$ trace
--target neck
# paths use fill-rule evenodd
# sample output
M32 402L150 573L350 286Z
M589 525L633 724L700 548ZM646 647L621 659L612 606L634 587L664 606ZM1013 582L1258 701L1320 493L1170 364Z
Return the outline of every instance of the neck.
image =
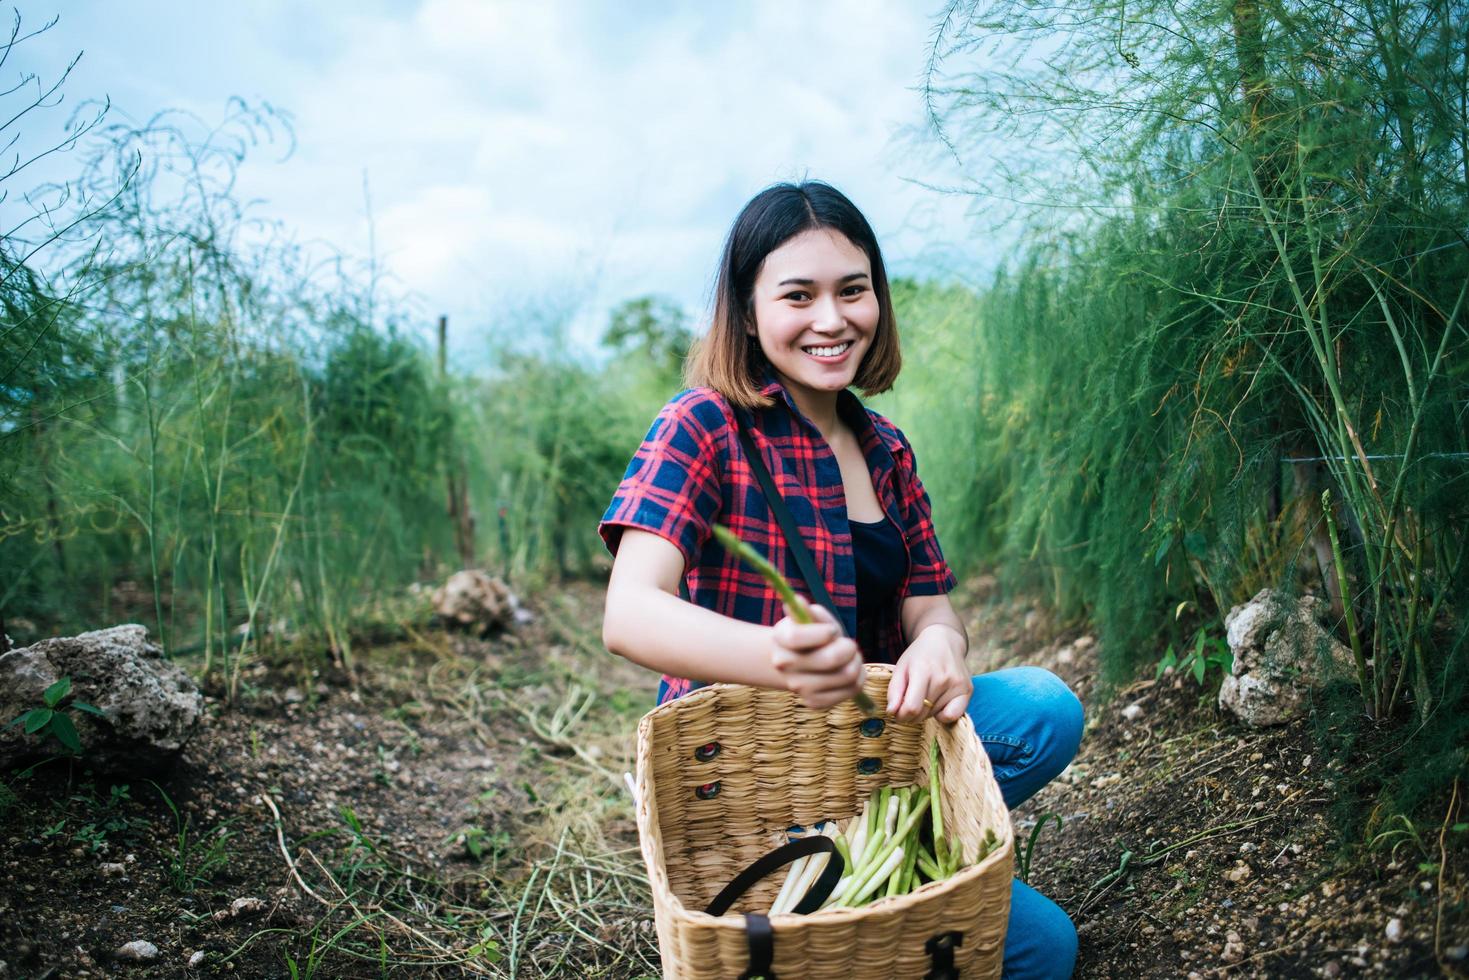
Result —
M837 436L840 430L837 406L839 392L811 392L786 387L800 412L814 425L829 444Z

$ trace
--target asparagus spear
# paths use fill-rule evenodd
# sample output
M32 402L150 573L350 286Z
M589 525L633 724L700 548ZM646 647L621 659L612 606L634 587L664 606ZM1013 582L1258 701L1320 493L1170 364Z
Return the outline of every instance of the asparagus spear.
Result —
M753 567L776 592L791 610L792 616L798 623L807 624L816 622L806 604L794 591L782 574L752 547L742 541L723 525L714 524L712 528L714 535L723 547L737 555ZM860 691L851 699L867 715L877 715L876 705L865 692Z

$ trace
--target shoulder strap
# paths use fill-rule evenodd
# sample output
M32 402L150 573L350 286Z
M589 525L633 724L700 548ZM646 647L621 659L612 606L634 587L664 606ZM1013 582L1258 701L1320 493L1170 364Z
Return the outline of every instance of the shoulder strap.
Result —
M734 413L740 439L750 465L754 471L769 506L775 516L800 571L814 600L828 609L840 625L841 616L826 587L784 501L777 489L759 451L737 409Z

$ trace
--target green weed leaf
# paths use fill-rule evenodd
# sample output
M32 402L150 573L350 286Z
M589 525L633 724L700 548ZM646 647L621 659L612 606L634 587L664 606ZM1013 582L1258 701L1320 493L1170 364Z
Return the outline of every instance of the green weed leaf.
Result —
M67 696L71 688L71 680L69 676L62 678L47 688L42 695L47 707L54 708Z
M50 731L70 752L78 754L81 750L81 744L78 733L72 721L67 715L55 712L51 725Z
M1155 680L1160 679L1168 668L1177 666L1177 659L1174 647L1170 644L1166 651L1164 656L1158 663L1155 675Z
M23 715L24 729L27 734L35 734L49 724L56 713L51 708L35 708Z
M106 718L105 712L88 703L79 701L72 701L70 707L95 716L97 717Z

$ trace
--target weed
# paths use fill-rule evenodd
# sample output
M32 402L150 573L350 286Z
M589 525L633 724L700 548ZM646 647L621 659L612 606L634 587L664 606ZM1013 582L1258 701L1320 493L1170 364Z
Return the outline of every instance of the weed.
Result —
M169 882L174 891L180 894L191 893L199 884L207 884L231 860L230 843L235 834L227 821L202 834L193 830L192 815L183 815L168 795L157 783L150 781L174 816L175 834L173 843L166 851Z
M1175 646L1170 643L1156 669L1155 678L1161 678L1170 667L1192 675L1198 685L1206 687L1206 676L1213 667L1219 670L1221 678L1233 671L1233 655L1225 639L1210 629L1218 623L1211 623L1200 627L1196 630L1192 644L1182 658L1178 656Z
M1042 830L1049 821L1054 821L1057 827L1058 832L1063 829L1064 824L1061 816L1055 812L1047 811L1039 816L1029 835L1024 849L1017 854L1017 874L1021 881L1028 883L1033 866L1032 861L1034 848Z
M487 854L496 859L498 867L498 858L508 850L512 842L510 835L504 830L491 832L477 825L467 827L446 839L445 843L456 842L462 845L466 856L476 862L482 861Z
M66 712L72 710L88 713L100 717L106 716L92 704L69 699L72 683L68 675L60 679L46 688L42 696L43 704L24 713L13 720L6 727L22 726L26 734L39 736L43 744L48 737L54 737L70 755L79 755L82 749L79 735L72 719Z

